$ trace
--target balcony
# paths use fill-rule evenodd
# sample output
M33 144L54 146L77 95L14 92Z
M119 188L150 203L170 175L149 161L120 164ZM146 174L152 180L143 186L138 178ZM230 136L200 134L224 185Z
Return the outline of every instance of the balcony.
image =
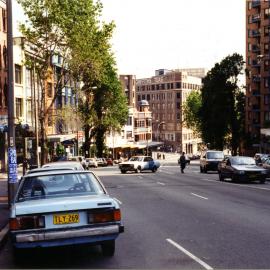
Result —
M258 105L252 105L252 110L255 111L260 111L260 106Z
M252 60L252 67L260 67L261 65L261 61L259 60Z
M252 30L251 32L251 36L254 37L260 37L261 33L261 31L259 30Z
M260 45L258 44L254 45L252 45L252 52L257 53L261 51Z
M253 96L260 96L260 90L253 90L252 93Z
M261 5L261 1L259 0L253 0L252 3L252 8L255 8L260 6Z
M261 19L261 18L260 14L256 14L252 16L252 23L255 23L260 21Z
M255 82L260 82L261 80L261 76L259 75L255 75L252 77L252 81Z

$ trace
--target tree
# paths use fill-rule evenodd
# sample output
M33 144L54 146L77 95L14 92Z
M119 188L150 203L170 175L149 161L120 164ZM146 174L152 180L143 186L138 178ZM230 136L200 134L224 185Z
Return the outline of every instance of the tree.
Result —
M202 97L200 92L199 91L195 91L193 90L188 96L183 106L184 118L184 122L188 128L193 130L196 134L200 134L201 132L201 126L200 117L199 113L202 105Z
M25 64L36 71L38 82L40 86L40 104L39 117L41 137L41 159L42 165L45 161L46 155L45 151L46 147L46 124L48 120L48 116L54 106L58 93L61 93L63 86L72 78L79 81L80 77L81 69L84 69L84 76L90 77L92 82L96 80L100 75L103 61L102 56L109 47L108 41L111 36L113 24L100 24L99 19L101 14L102 6L98 1L94 2L90 0L76 0L72 1L64 0L17 0L22 5L25 14L28 18L26 23L20 25L21 31L27 41L33 48L30 54L28 54ZM50 104L46 104L46 90L48 81L52 79L54 77L55 90ZM61 60L58 66L53 65L52 60L57 55Z
M203 80L202 95L202 105L200 111L201 134L204 141L205 142L210 144L212 148L222 149L226 143L226 138L230 137L230 144L232 148L232 153L236 154L240 141L240 126L242 126L243 117L241 115L242 106L240 106L241 96L242 96L241 91L238 85L238 77L243 70L244 61L242 56L235 53L234 55L228 56L221 61L221 63L217 63L207 74Z

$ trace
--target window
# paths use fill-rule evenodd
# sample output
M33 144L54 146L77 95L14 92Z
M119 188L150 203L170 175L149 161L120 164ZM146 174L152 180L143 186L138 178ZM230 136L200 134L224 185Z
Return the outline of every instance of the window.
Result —
M180 82L176 82L176 88L179 89L181 88L181 83Z
M22 99L20 98L16 98L16 118L22 117L22 110L23 112L22 107Z
M270 112L265 112L264 115L264 120L266 121L270 121Z
M20 84L22 84L22 67L19 65L15 64L15 83Z
M27 105L27 110L26 115L27 113L26 118L27 116L27 120L29 123L32 119L32 101L31 100L27 100L26 107Z
M266 8L264 11L264 18L268 18L270 13L270 8Z
M179 92L178 91L176 96L179 100L181 97L181 93Z
M3 32L6 32L7 30L7 13L5 9L2 9L2 18Z
M269 95L264 95L264 103L265 105L269 105L270 103L270 95L268 94Z

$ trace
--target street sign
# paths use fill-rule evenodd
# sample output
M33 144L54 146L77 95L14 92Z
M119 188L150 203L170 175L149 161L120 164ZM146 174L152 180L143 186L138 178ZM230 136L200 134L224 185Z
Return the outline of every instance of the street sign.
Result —
M9 147L8 150L8 165L9 175L8 173L9 178L9 180L8 178L9 183L17 183L18 181L17 164L16 148L14 147Z

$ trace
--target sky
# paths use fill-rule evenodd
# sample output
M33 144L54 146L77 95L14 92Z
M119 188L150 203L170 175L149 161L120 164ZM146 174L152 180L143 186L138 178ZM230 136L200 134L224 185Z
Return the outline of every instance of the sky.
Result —
M227 56L236 52L240 54L245 58L245 0L149 0L101 0L103 5L102 20L106 22L114 21L116 25L112 42L112 50L116 59L119 74L129 74L136 75L137 78L147 78L153 76L156 69L198 68L211 69L215 63L219 62ZM14 21L20 20L23 14L19 7L15 2L13 6L13 17ZM15 28L14 35L19 34Z

